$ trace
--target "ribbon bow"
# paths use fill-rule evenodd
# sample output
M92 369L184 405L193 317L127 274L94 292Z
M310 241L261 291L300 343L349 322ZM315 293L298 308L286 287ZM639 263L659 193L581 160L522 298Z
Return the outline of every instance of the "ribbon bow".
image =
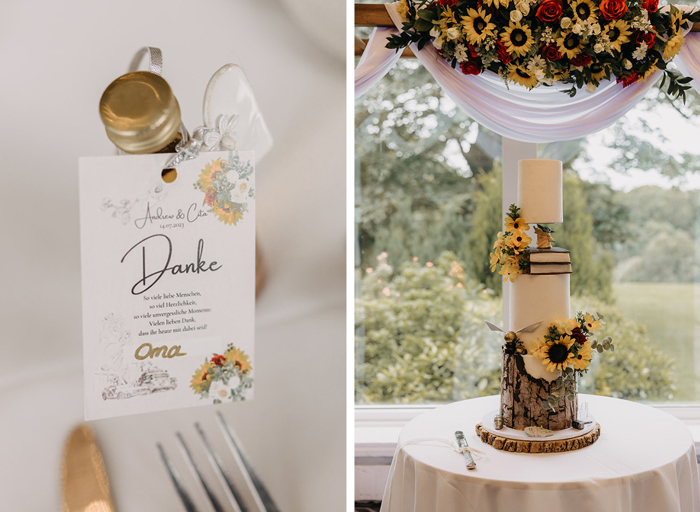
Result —
M485 452L472 447L467 446L463 447L459 447L454 441L451 445L454 451L461 454L468 452L472 457L475 461L480 459L486 455Z
M486 453L475 448L469 447L458 447L456 442L441 438L416 438L404 442L397 445L397 449L396 453L406 446L416 444L431 442L436 442L444 444L452 448L456 453L462 453L469 452L474 460L478 460L486 456Z

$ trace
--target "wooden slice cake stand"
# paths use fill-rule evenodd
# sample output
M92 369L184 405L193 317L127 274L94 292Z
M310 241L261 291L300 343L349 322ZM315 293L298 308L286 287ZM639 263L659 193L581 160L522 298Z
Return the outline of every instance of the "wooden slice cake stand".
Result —
M550 440L547 438L539 438L531 440L517 439L512 439L489 432L480 423L476 425L476 434L480 437L483 442L488 444L499 450L512 452L531 453L557 453L576 450L591 445L599 438L601 430L600 425L596 423L592 430L579 436L566 439Z

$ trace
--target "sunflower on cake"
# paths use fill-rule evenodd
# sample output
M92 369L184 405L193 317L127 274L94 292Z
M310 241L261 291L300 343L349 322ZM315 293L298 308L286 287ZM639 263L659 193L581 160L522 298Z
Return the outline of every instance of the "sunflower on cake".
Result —
M562 188L563 182L562 163L556 160L535 159L518 161L518 205L511 205L505 220L504 230L498 233L490 261L492 272L498 270L510 284L508 303L508 328L503 349L500 409L496 415L505 428L497 432L507 437L510 430L515 439L524 432L552 432L572 430L569 437L581 435L578 419L577 376L587 372L594 353L615 349L609 336L599 342L595 336L605 322L602 315L578 312L572 319L570 315L570 279L572 264L568 250L552 246L554 230L546 225L563 222ZM527 233L532 225L537 239L535 244ZM502 329L486 322L493 331ZM567 438L566 432L560 432L559 438Z

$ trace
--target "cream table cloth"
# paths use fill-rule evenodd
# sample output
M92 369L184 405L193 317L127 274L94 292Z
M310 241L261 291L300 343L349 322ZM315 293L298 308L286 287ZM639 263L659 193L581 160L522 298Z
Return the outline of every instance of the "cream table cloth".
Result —
M612 511L621 512L700 511L700 493L694 443L690 430L677 419L657 409L628 401L581 394L579 400L588 402L590 412L601 425L601 436L597 442L581 450L557 454L533 454L502 452L480 441L473 428L487 412L497 409L500 397L492 396L459 402L437 408L414 419L402 430L385 491L381 512L465 512L470 511L566 512ZM429 440L437 438L452 442L456 429L464 432L470 446L485 453L477 461L477 469L468 472L463 456L446 444Z

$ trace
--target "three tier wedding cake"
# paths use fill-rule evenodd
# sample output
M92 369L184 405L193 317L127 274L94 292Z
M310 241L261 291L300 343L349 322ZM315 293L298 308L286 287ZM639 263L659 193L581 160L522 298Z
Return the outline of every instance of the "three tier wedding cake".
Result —
M530 261L530 272L517 276L510 285L509 310L509 329L515 333L534 324L538 324L534 329L516 334L524 348L518 354L517 347L505 346L503 352L503 370L501 386L501 409L504 425L521 430L528 426L538 426L554 430L568 428L576 417L577 407L576 394L571 401L566 396L562 396L555 410L545 410L541 404L550 394L552 384L561 374L561 370L548 372L541 359L535 355L536 341L546 334L551 323L570 317L570 281L571 265L568 261L568 252L548 252L552 249L540 249L535 252L528 248L523 252ZM563 222L562 182L562 163L555 160L521 160L518 164L518 204L522 218L530 224L550 224ZM540 265L550 266L548 273L532 272ZM567 265L553 260L560 260L566 256ZM543 262L535 265L533 259Z
M511 205L503 231L498 234L491 257L492 271L499 267L505 281L510 281L506 315L508 327L503 348L500 413L504 427L520 430L535 426L556 432L571 427L577 418L578 406L576 376L588 370L594 351L614 350L611 339L593 340L594 332L604 324L603 316L580 313L570 318L570 276L572 272L572 263L567 249L551 246L553 230L547 224L563 223L563 174L561 161L539 159L518 161L517 205ZM528 233L532 225L537 238L535 245Z

